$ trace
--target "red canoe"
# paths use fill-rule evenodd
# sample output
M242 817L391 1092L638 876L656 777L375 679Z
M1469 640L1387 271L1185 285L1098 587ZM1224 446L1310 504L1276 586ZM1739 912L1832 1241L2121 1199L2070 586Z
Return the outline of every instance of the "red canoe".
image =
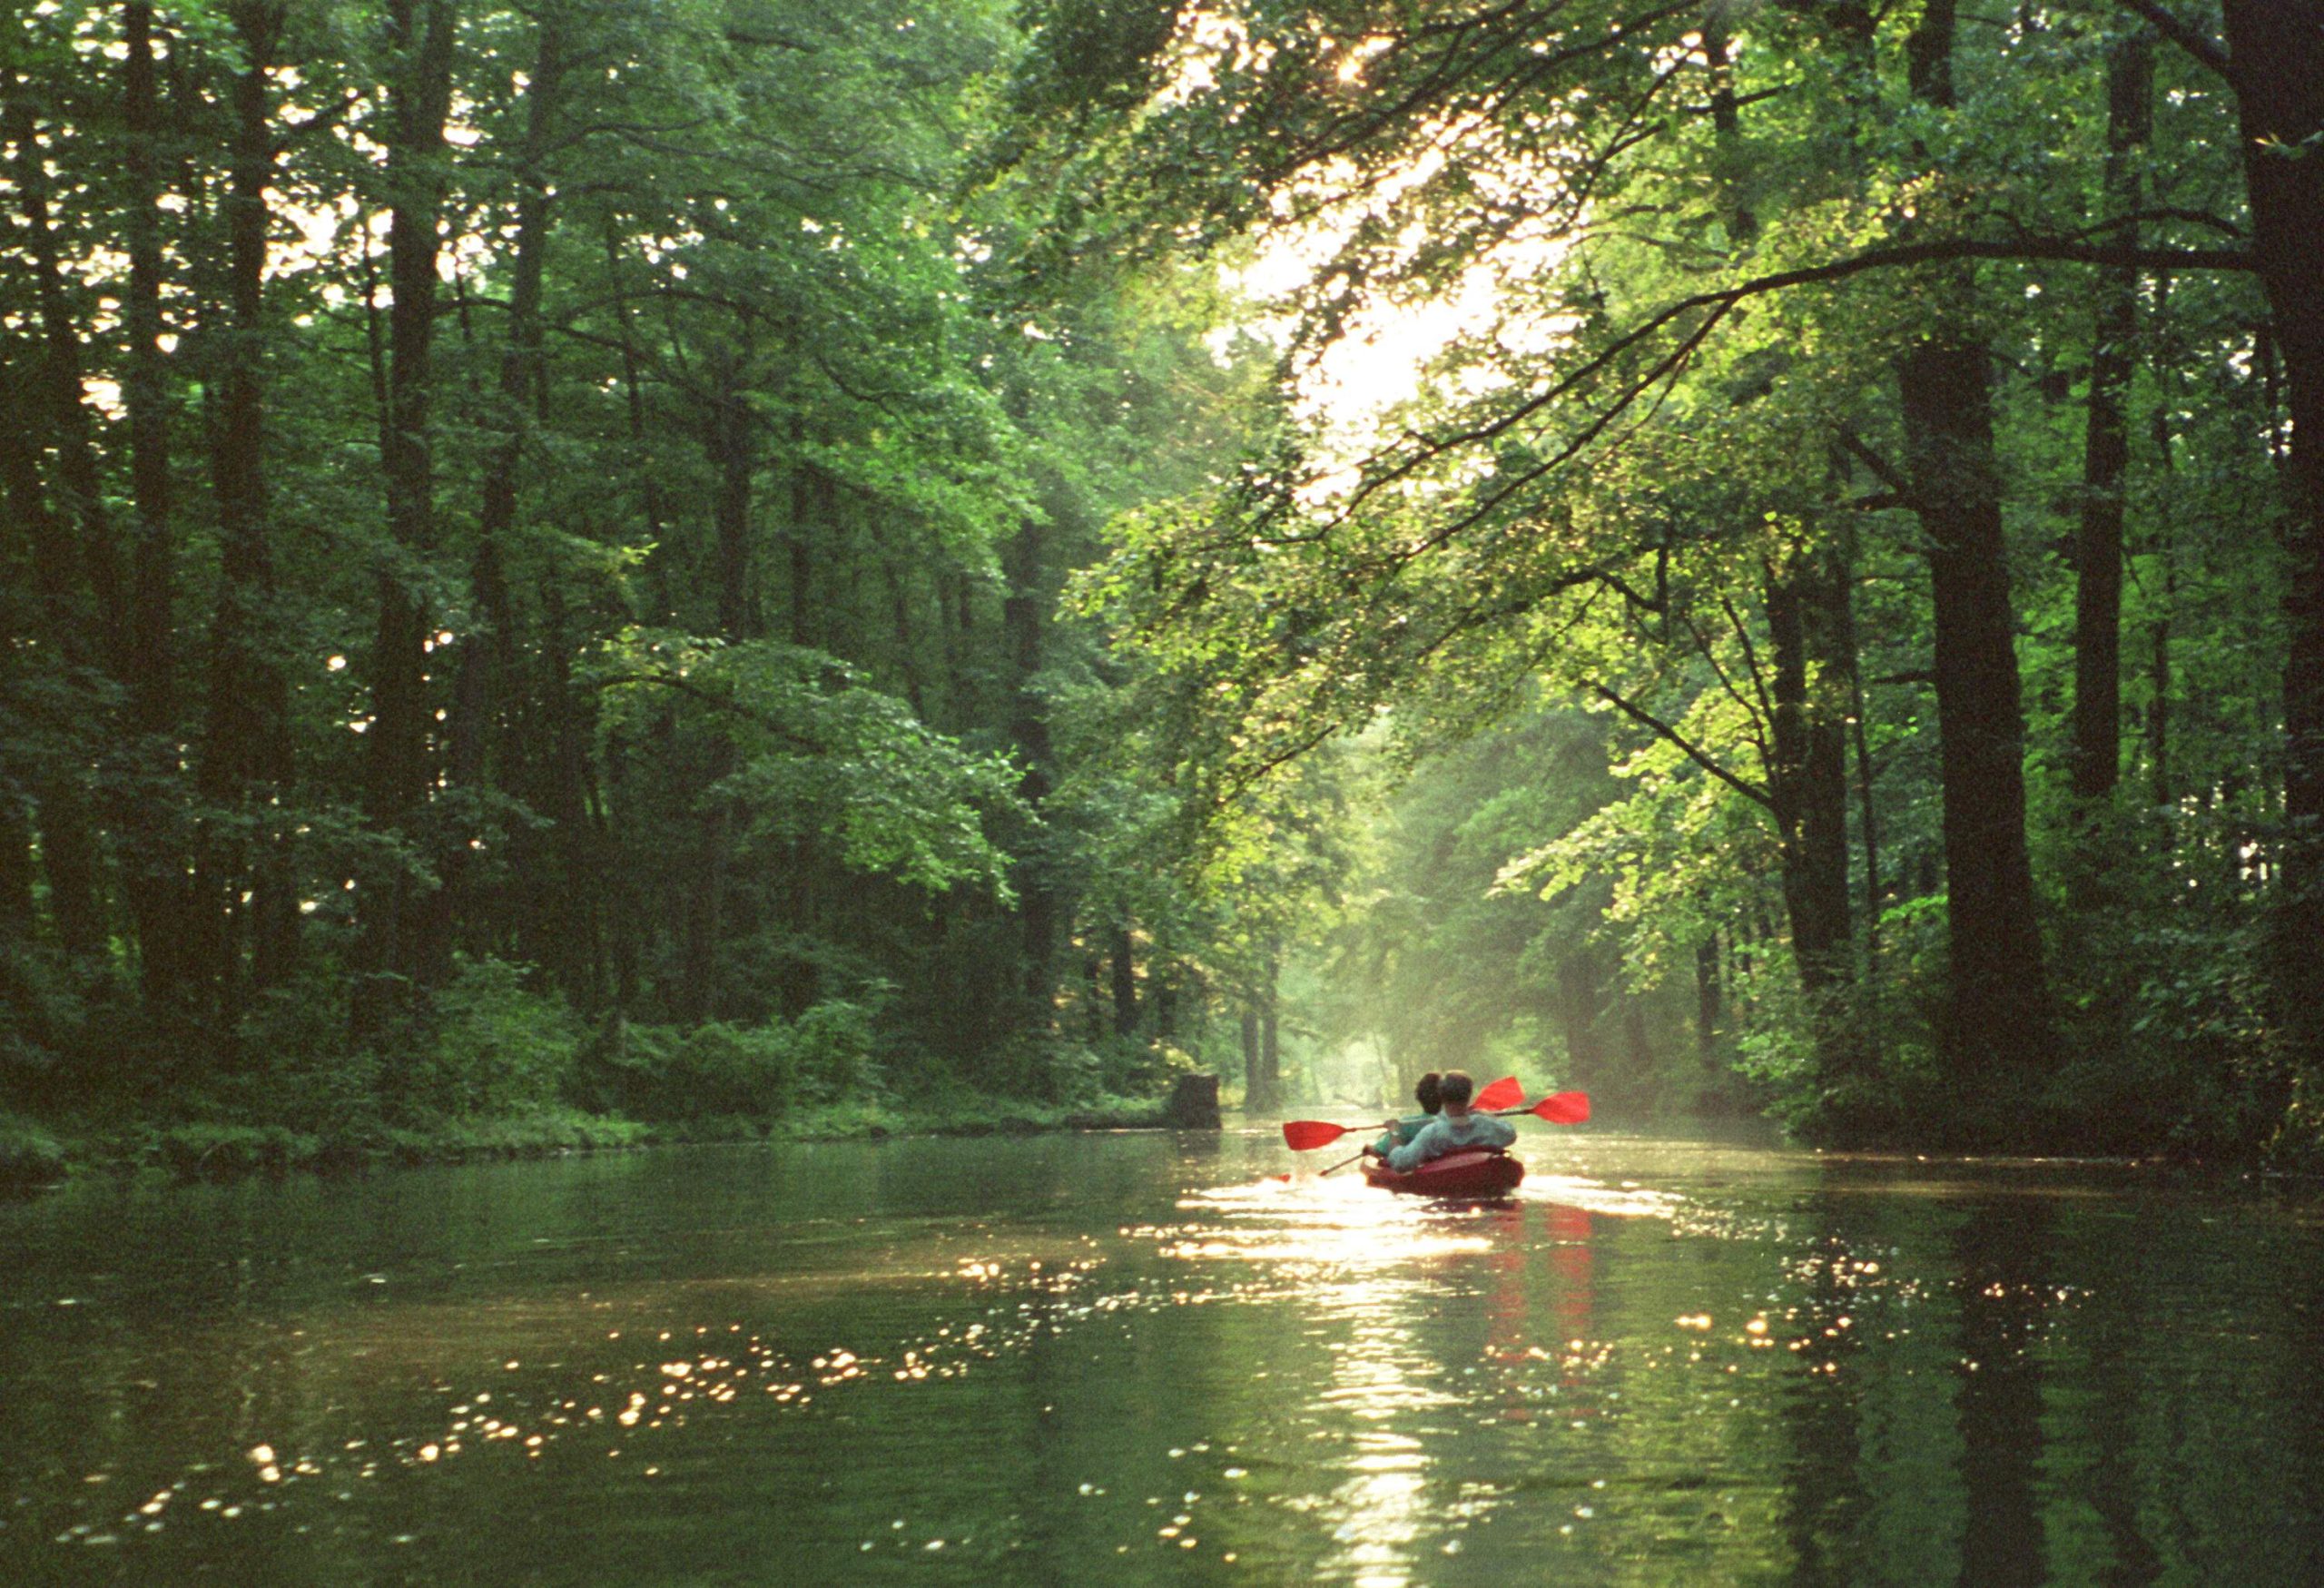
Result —
M1426 1163L1409 1172L1397 1173L1374 1161L1366 1164L1364 1173L1370 1185L1397 1192L1435 1197L1476 1198L1502 1196L1520 1185L1525 1171L1521 1161L1501 1151L1477 1149L1454 1152Z

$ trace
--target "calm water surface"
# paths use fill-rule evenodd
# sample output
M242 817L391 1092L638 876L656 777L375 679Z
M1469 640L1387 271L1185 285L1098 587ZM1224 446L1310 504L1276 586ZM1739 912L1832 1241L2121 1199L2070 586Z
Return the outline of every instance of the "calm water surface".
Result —
M1347 1178L1270 1179L1290 1161L1272 1131L707 1149L210 1188L88 1184L0 1213L0 1582L1418 1583L2324 1583L2324 1220L2257 1198L2209 1194L2117 1168L1857 1159L1600 1131L1528 1137L1531 1178L1511 1203L1459 1208L1393 1198Z

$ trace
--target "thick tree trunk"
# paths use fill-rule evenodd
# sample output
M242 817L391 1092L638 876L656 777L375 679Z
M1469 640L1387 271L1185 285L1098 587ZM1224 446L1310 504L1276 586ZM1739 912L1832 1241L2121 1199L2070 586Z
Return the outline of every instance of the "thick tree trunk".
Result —
M2288 639L2284 695L2286 745L2284 805L2287 830L2275 916L2274 991L2299 1071L2286 1148L2309 1157L2324 1156L2324 274L2318 270L2317 239L2324 234L2324 159L2316 153L2324 136L2324 28L2315 5L2268 0L2227 0L2224 13L2240 121L2254 256L2269 300L2291 419L2290 498L2283 518L2289 579L2284 603Z
M1019 793L1038 814L1050 791L1053 751L1046 704L1035 682L1043 662L1043 615L1047 599L1044 564L1046 538L1042 523L1028 517L1003 550L1003 573L1007 582L1003 625L1011 676L1011 735L1025 765ZM1054 997L1056 938L1060 902L1039 847L1019 862L1013 880L1018 893L1026 996L1038 1030L1047 1030Z
M1767 780L1782 849L1781 885L1802 987L1814 1001L1853 977L1846 818L1846 785L1843 714L1831 697L1844 673L1831 621L1830 571L1818 555L1801 551L1785 567L1769 569L1764 590L1772 648L1772 764Z
M14 792L0 786L0 951L28 942L35 928L32 835L25 807Z
M553 577L545 583L543 639L547 676L543 681L542 704L552 745L547 807L551 819L558 883L542 893L537 912L549 948L547 960L571 1001L586 1014L595 1017L606 1005L607 983L604 901L611 857L591 809L587 727L581 718L571 674L574 647L563 591Z
M1932 336L1898 362L1897 371L1909 485L1929 543L1950 961L1948 997L1940 1041L1952 1082L1965 1089L1990 1081L1997 1070L2020 1071L2050 1057L2051 1016L2026 842L2023 718L1993 427L1988 348L1981 339L1945 330ZM1938 109L1952 107L1953 0L1930 0L1906 49L1914 97ZM1976 289L1966 269L1938 276L1926 295L1941 324L1965 322ZM1971 1133L2021 1131L2034 1122L2002 1107L1960 1124Z
M50 508L41 476L37 432L30 427L0 422L0 506L25 532L36 599L38 637L65 681L76 683L94 668L87 646L77 567L68 533ZM41 870L48 883L48 912L62 944L74 955L94 954L106 944L95 870L97 853L87 795L74 774L53 755L24 766L18 775L34 804L34 825L40 836ZM8 389L22 363L0 342L0 390Z
M206 394L211 469L220 530L220 578L208 645L205 710L195 789L208 806L271 811L288 792L293 773L287 685L268 652L274 589L264 469L263 286L269 219L267 196L276 169L269 78L283 19L280 5L243 5L232 13L246 62L232 88L231 171L222 206L226 225L225 321L214 342L217 370ZM286 977L296 955L299 916L286 834L267 831L251 843L229 824L213 824L199 840L192 952L201 957L215 984L227 1042L241 1007L245 934L250 938L248 979L263 988Z
M675 1013L681 1024L694 1026L717 1017L719 1008L717 971L721 923L724 910L727 853L731 840L731 808L723 803L702 817L692 881L684 894L684 932Z
M1113 1033L1123 1038L1136 1034L1139 1017L1137 989L1130 932L1126 925L1116 924L1109 932L1110 996Z
M2138 272L2126 267L2101 269L2089 386L2081 509L2074 547L2076 578L2075 683L2070 771L2078 822L2086 828L2115 789L2119 774L2121 730L2120 642L2125 484L2129 454L2126 407L2134 363ZM2117 44L2109 58L2109 112L2102 219L2134 215L2141 204L2140 159L2152 128L2152 53L2151 37L2142 29ZM2088 904L2104 865L2098 856L2085 853L2074 869L2076 891ZM2120 236L2126 247L2138 240L2134 225Z
M1723 1003L1718 937L1714 932L1699 943L1696 955L1696 1032L1699 1057L1706 1066L1716 1063L1719 1031L1723 1015Z
M31 264L44 353L37 377L15 383L31 399L18 406L33 414L45 408L48 445L54 450L62 515L73 524L79 571L95 600L88 631L97 636L92 657L122 680L128 673L126 597L84 392L80 335L49 210L51 183L32 105L12 91L5 118L5 140L14 145L13 177L20 209L20 240ZM18 411L8 421L22 426L28 412Z
M432 624L411 567L436 549L430 409L435 388L432 355L439 249L438 232L445 182L443 133L449 105L455 25L448 0L389 0L389 32L399 62L389 96L386 177L390 212L387 398L381 441L388 526L399 560L379 573L379 609L370 664L372 719L368 731L364 814L382 833L405 833L428 797L431 727L427 672ZM376 877L363 895L361 970L373 981L359 991L358 1030L370 1030L386 1011L393 977L414 982L429 970L419 882L399 865L391 874Z
M714 508L717 622L721 633L731 640L754 637L760 629L753 588L750 529L755 457L753 419L743 386L745 354L737 354L724 371L717 397L706 419L705 443L709 459L718 480Z
M1105 1024L1101 982L1102 975L1099 959L1093 953L1084 953L1081 958L1083 1033L1084 1041L1094 1047L1104 1037Z
M131 431L132 488L135 511L128 651L132 666L128 682L132 725L143 735L167 732L172 710L172 607L173 586L169 399L162 338L159 162L160 113L153 50L153 7L138 0L123 5L125 163L133 192L126 219L131 271L124 315L131 346L124 391Z
M1261 1069L1270 1106L1279 1106L1283 1096L1279 1017L1279 997L1270 964L1269 982L1260 1011L1260 1038Z
M109 937L100 887L99 853L87 794L71 776L50 774L36 784L35 800L43 872L48 885L49 910L60 946L74 960L93 963L107 952Z
M2148 666L2149 701L2144 725L2151 805L2158 812L2168 809L2177 798L2170 764L2172 681L2171 638L2179 581L2171 515L2175 504L2166 496L2151 554L2161 563L2161 597L2150 624ZM2152 419L2157 469L2164 478L2166 492L2174 469L2174 440L2168 401L2160 401Z
M1995 1063L2020 1065L2047 1057L2050 1016L2026 842L2023 721L1991 420L1986 349L1982 342L1932 340L1902 361L1899 379L1915 492L1929 542L1950 956L1949 1000L1943 1041L1955 1081L1971 1085Z
M1582 948L1561 962L1558 971L1558 1008L1567 1051L1567 1070L1559 1079L1567 1085L1590 1085L1603 1070L1603 1057L1597 1031L1599 992L1596 968L1588 948Z
M731 642L754 637L757 617L751 597L750 533L755 467L751 419L741 381L747 354L734 353L723 370L718 393L704 419L704 453L719 482L714 508L715 610L722 636ZM680 1019L690 1025L718 1017L721 1009L718 964L726 900L729 860L738 815L734 801L720 799L700 816L694 880L687 894L680 996ZM793 932L805 928L807 848L795 842L789 848L786 881ZM737 763L734 744L722 735L711 747L706 783L714 785L732 774ZM793 979L786 978L786 1013L795 1015L805 1007Z
M537 27L534 61L525 95L528 119L518 159L516 228L507 311L507 340L502 352L497 387L502 435L488 456L482 484L476 548L470 572L471 630L459 643L451 721L449 782L457 788L481 788L496 781L492 764L497 747L507 735L508 697L515 682L518 652L516 617L504 564L506 544L517 523L520 477L545 380L540 309L552 213L548 158L554 145L564 69L560 19L554 10L544 12ZM457 842L447 854L440 952L448 952L455 930L467 936L472 951L483 947L487 935L478 929L488 902L478 896L469 849Z
M127 861L124 882L135 927L144 1001L154 1011L183 1009L189 998L190 905L184 855L162 790L174 786L179 756L173 737L174 670L172 627L174 582L169 390L161 301L163 270L159 208L161 113L155 68L153 6L130 0L123 6L124 163L132 191L125 218L131 271L123 313L130 343L124 393L129 417L133 527L125 685L137 774L152 792L132 795L123 814Z

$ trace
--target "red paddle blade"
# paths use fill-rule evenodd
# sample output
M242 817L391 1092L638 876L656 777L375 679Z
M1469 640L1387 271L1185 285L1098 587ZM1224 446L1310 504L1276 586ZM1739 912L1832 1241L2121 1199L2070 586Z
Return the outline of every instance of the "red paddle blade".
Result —
M1492 1112L1521 1105L1524 1090L1516 1077L1510 1076L1491 1083L1476 1093L1470 1105L1472 1111Z
M1590 1100L1585 1092L1569 1091L1552 1095L1542 1100L1529 1111L1548 1122L1562 1124L1576 1124L1587 1121L1590 1116Z
M1282 1128L1286 1145L1294 1151L1310 1150L1334 1143L1354 1128L1311 1120L1285 1121Z

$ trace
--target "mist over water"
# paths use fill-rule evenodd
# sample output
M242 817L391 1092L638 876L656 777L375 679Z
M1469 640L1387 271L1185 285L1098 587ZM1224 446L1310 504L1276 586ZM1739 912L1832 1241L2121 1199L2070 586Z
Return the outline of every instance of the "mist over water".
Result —
M2324 1571L2324 1220L2105 1166L1834 1159L1734 1141L1527 1130L1528 1182L1505 1204L1438 1206L1374 1192L1348 1174L1294 1179L1275 1134L1118 1135L722 1149L204 1188L94 1182L1 1210L0 1581L1054 1582L1445 1583L2317 1582Z

